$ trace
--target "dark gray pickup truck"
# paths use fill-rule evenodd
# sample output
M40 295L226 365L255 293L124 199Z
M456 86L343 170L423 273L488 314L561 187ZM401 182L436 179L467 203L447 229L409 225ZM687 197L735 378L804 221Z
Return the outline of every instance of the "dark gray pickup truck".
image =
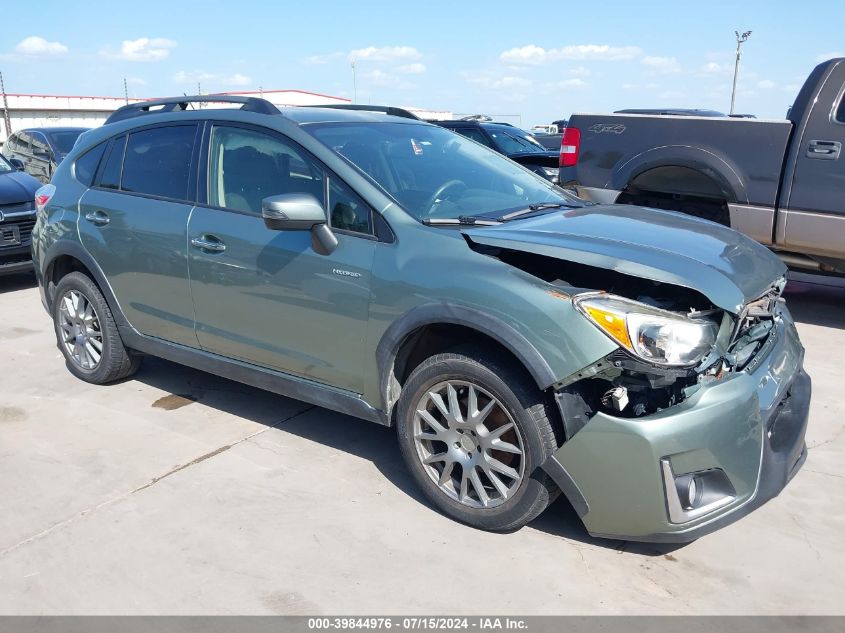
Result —
M821 63L812 71L784 120L679 116L647 116L632 114L573 114L562 143L561 165L575 165L575 186L581 196L602 203L618 202L675 210L729 225L775 250L790 267L845 275L845 158L841 152L845 137L845 59L840 58Z

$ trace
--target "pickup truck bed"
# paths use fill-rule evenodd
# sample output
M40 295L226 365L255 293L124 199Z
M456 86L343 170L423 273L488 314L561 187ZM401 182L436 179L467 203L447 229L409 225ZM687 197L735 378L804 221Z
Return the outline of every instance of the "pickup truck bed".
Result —
M574 185L581 196L603 203L620 202L676 210L731 226L776 250L791 267L845 274L845 157L839 158L845 138L845 59L834 59L817 66L809 76L785 120L624 114L574 114L569 125L578 131Z

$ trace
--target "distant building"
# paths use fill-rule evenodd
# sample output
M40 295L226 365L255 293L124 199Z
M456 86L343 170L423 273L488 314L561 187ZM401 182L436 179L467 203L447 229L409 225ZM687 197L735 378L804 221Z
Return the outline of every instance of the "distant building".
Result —
M95 127L103 124L111 112L127 103L135 103L146 99L115 97L19 94L6 94L6 100L8 104L10 124L13 132L30 127L63 126ZM268 100L279 107L344 103L350 103L349 99L299 90L267 90L265 91L235 92L220 93L230 95L257 96ZM0 100L0 146L9 135L2 112L3 104Z

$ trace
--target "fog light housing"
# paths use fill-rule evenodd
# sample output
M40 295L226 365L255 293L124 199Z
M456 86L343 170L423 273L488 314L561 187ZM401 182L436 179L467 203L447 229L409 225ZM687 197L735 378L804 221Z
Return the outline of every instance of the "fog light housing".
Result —
M684 523L705 515L729 504L736 498L736 492L725 472L717 468L678 475L674 475L669 458L662 458L660 462L662 471L669 519L671 523Z

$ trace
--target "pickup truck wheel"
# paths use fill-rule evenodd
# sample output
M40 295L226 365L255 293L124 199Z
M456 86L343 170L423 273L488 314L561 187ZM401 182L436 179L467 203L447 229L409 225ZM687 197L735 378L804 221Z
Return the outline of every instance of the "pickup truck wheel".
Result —
M676 200L668 197L652 196L647 194L635 195L623 193L616 202L623 204L629 204L679 212L688 215L712 221L725 226L730 226L730 216L727 202L720 200L688 199L684 198Z
M465 348L430 357L414 370L403 387L397 409L397 431L403 457L413 476L429 501L450 517L474 527L492 531L510 531L520 528L540 514L560 493L555 484L539 467L558 445L550 419L553 414L543 394L524 371L512 362L478 348Z
M61 279L56 289L53 307L53 317L58 346L65 358L68 369L78 378L94 384L106 384L129 376L137 370L140 359L124 347L110 309L101 292L90 278L79 272L72 272Z

